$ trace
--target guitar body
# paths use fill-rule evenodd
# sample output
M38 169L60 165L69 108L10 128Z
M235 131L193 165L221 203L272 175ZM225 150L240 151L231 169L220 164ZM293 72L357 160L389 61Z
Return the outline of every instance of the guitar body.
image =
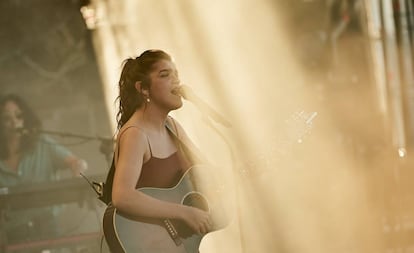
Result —
M106 241L112 253L199 253L199 246L203 236L194 233L183 222L176 220L168 220L141 218L132 218L124 215L110 204L105 211L103 222L103 228ZM226 226L227 220L222 212L222 206L216 201L211 203L208 199L209 195L207 191L202 193L194 184L194 178L199 172L208 168L199 168L203 166L198 166L190 169L185 173L177 185L171 188L152 188L148 187L137 189L142 192L157 199L196 207L209 212L214 223L212 231L217 230Z

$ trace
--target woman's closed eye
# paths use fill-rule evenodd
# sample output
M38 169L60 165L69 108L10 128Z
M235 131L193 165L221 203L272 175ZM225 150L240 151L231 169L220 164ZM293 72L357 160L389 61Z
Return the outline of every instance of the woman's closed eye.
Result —
M161 70L160 73L160 77L168 77L173 76L178 79L178 71L168 70Z
M160 77L166 77L170 76L171 72L170 70L161 70L159 74Z

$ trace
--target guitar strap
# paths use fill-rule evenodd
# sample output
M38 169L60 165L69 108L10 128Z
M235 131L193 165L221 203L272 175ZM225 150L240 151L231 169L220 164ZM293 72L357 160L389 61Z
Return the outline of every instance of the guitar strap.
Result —
M170 132L174 138L175 141L178 147L190 162L193 166L195 164L206 163L205 159L202 158L201 154L195 150L190 149L188 146L185 142L182 141L178 134L176 125L174 119L170 116L169 115L166 121L166 127Z
M112 161L111 166L108 172L105 182L98 182L100 183L93 182L94 185L100 185L99 189L98 198L100 200L107 205L111 204L112 198L112 189L113 181L115 170L115 156L114 154Z

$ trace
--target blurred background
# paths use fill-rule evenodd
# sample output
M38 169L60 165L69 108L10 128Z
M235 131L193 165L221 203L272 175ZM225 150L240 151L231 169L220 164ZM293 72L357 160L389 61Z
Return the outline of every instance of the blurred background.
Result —
M172 113L185 127L194 141L218 168L212 173L222 180L226 195L232 203L232 222L226 229L206 235L201 245L201 252L365 252L414 252L414 162L412 153L414 141L414 0L232 0L226 1L152 0L1 0L0 5L0 94L16 93L24 97L38 114L53 137L89 163L87 177L104 180L112 155L104 142L115 134L117 84L123 59L139 56L146 49L162 49L172 55L176 63L182 83L192 87L195 93L230 122L233 127L226 127L211 119L190 102L186 101L183 108ZM52 236L43 242L33 242L24 238L16 245L6 245L4 252L48 252L53 249L62 252L100 252L102 234L101 221L104 208L86 181L82 180L70 185L61 192L73 192L74 197L64 204L60 217L66 236L59 238ZM3 199L14 198L11 190ZM62 172L62 178L70 177Z

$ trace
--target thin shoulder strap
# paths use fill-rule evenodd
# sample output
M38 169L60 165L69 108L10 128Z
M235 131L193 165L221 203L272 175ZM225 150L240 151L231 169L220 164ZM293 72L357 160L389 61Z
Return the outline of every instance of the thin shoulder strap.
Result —
M118 159L119 150L120 146L119 143L121 135L128 129L134 127L139 129L142 130L142 128L138 126L134 125L130 125L132 126L125 127L118 135L118 137L116 141L116 148L114 158L115 156L115 165ZM150 157L153 157L152 150L148 135L144 132L144 133L146 137L149 148L150 153Z

